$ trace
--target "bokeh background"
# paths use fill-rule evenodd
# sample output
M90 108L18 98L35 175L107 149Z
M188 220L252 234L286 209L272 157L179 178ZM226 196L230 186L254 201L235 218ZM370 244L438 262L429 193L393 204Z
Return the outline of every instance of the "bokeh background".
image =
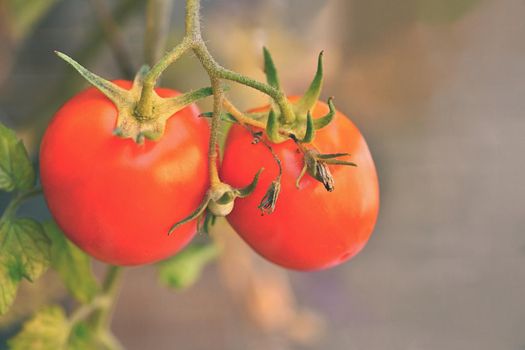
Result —
M153 267L129 268L112 327L127 349L255 349L347 349L525 349L525 187L523 179L525 168L525 1L513 0L203 0L204 32L212 53L226 66L263 80L261 47L266 44L272 51L286 91L296 94L304 91L314 72L317 53L325 49L326 81L323 97L335 96L337 105L362 129L376 160L381 184L382 206L376 230L363 252L348 263L334 269L313 273L286 272L253 255L223 222L213 231L226 245L226 253L205 271L203 278L189 290L174 293L158 283ZM138 67L143 61L144 0L89 1L85 0L0 0L0 121L16 129L37 160L38 141L48 121L61 103L87 85L68 67L53 55L52 50L63 50L94 71L108 78L122 77L129 73L119 66L98 21L97 10L110 9L118 22L123 66ZM49 299L70 304L55 275L49 274L41 283L22 286L15 309L0 320L0 340L12 335L27 314ZM206 77L191 56L178 62L165 76L162 84L184 90L206 85ZM252 91L232 85L231 98L242 108L265 102L267 98ZM183 35L183 2L178 0L173 3L168 47ZM36 199L23 209L32 215L47 216L44 202ZM0 195L0 208L7 202L7 195Z

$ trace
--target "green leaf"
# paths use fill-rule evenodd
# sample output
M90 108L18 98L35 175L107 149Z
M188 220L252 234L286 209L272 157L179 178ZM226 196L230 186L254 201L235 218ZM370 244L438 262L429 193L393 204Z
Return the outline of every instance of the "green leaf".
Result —
M47 235L52 240L51 251L51 265L59 274L64 283L72 295L81 303L89 303L99 291L99 285L92 271L90 257L83 252L78 247L68 240L60 229L53 221L44 223L44 229Z
M160 281L171 288L178 289L188 288L196 282L206 264L215 259L219 252L217 245L213 244L192 244L184 250L170 259L163 261L158 264L158 272Z
M5 256L0 253L0 315L5 314L13 303L17 293L18 285L21 279L20 275L15 271L11 271L10 266Z
M26 190L30 189L34 186L36 178L34 170L25 148L21 140L19 140L14 132L0 122L0 190L12 191L15 190Z
M37 313L28 321L24 324L22 330L13 338L8 343L10 350L59 350L64 349L69 335L70 327L64 311L59 306L48 306Z
M38 222L32 219L23 218L10 221L6 221L1 224L0 229L0 315L6 312L14 300L19 282L24 278L30 281L34 281L44 273L48 267L50 262L50 242L46 236L42 227Z
M39 0L35 1L19 0L8 0L7 5L11 19L7 24L10 25L12 30L16 37L22 39L28 35L39 22L52 8L60 0Z
M68 319L64 311L60 306L52 305L42 309L24 324L21 331L8 341L9 350L91 350L95 349L102 350L119 349L122 347L117 347L117 341L109 331L103 330L97 335L88 323L83 321L72 324L72 321Z
M84 322L78 322L71 330L68 338L67 345L67 349L78 350L107 349L107 347L103 347L97 339L92 329Z
M15 220L6 222L7 231L5 235L2 235L3 243L0 247L2 255L11 256L16 263L18 272L25 278L30 281L34 281L46 271L50 261L50 241L46 236L40 223L32 219L26 218L21 218Z

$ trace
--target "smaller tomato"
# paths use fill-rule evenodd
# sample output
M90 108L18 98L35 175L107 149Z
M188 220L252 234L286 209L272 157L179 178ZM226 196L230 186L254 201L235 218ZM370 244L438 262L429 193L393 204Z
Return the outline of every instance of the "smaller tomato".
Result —
M135 265L155 262L178 252L191 240L197 230L195 220L181 226L168 237L170 227L196 209L208 188L207 154L209 131L207 122L198 116L199 112L194 104L174 114L167 122L164 134L158 141L145 140L144 144L138 144L131 139L113 135L117 120L117 110L114 104L94 87L75 95L56 113L45 134L41 145L40 156L41 179L46 201L53 216L68 238L89 254L100 260L117 265ZM161 98L179 95L177 91L165 89L156 89ZM132 86L131 82L115 81L118 86L128 89Z
M254 173L261 167L265 169L253 194L243 199L237 199L233 211L227 218L234 229L253 249L265 258L283 267L299 270L317 270L337 265L356 255L366 244L374 228L379 208L379 191L375 166L364 138L356 126L341 113L337 112L332 123L317 132L314 142L305 147L316 148L323 153L351 153L349 160L356 163L357 167L329 165L335 184L335 190L329 193L321 183L307 174L300 183L300 189L296 188L296 181L303 167L303 155L291 139L271 146L281 160L283 170L280 193L274 213L262 216L258 207L268 187L278 174L278 168L271 154L262 143L252 144L253 136L240 125L234 125L228 135L221 171L222 179L233 186L240 187L249 183ZM318 118L328 113L328 105L319 101L313 110L313 117ZM268 106L250 111L255 112L268 111Z

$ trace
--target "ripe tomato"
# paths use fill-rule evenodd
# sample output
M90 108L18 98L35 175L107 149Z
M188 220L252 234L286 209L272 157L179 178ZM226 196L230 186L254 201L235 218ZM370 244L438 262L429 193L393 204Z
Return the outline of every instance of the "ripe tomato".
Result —
M278 175L278 168L268 149L260 143L252 144L253 136L240 125L233 125L227 140L221 171L222 179L233 186L240 187L249 183L254 173L261 167L265 169L253 194L245 198L236 200L234 211L226 218L235 230L254 250L267 259L286 268L301 270L316 270L330 267L342 263L355 255L365 246L375 225L379 206L379 194L376 170L366 142L357 127L338 111L332 123L317 132L313 145L323 153L347 152L351 154L348 160L357 163L358 167L328 166L335 181L335 191L328 193L322 184L307 174L300 183L300 189L296 188L295 182L303 166L303 157L292 140L272 145L275 152L281 159L283 170L280 195L275 210L272 214L262 216L258 206L270 183ZM313 111L313 117L317 118L328 113L328 106L319 101ZM264 107L250 112L261 112L268 109Z
M168 120L164 134L161 139L155 142L147 140L141 146L130 139L120 138L112 134L116 124L117 110L114 104L97 90L91 87L70 99L55 115L46 132L41 145L40 156L41 181L49 209L59 225L70 239L89 254L105 262L118 265L132 265L150 263L167 257L181 250L192 238L197 230L195 221L182 225L172 235L167 236L171 225L187 216L198 206L208 187L207 153L209 133L207 122L198 117L199 111L195 105L184 108ZM162 98L179 95L176 91L158 88L157 92ZM130 81L115 81L118 86L128 89L132 86Z

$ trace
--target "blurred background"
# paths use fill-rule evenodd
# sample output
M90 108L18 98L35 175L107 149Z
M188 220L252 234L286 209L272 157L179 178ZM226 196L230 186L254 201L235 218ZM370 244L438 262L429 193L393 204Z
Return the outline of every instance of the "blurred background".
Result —
M187 291L173 292L158 284L153 267L128 268L112 327L127 349L270 349L275 350L310 349L525 349L525 185L522 179L525 168L525 41L524 0L204 0L204 34L213 54L223 65L262 80L262 44L271 48L287 93L302 94L313 76L318 52L325 49L326 82L323 97L336 96L336 105L362 129L377 163L383 201L376 230L366 248L353 260L335 269L313 273L284 272L251 253L223 222L213 231L226 245L225 255L207 269L199 282ZM88 84L53 54L53 50L64 51L92 70L108 78L124 77L143 62L144 0L89 1L85 0L0 0L0 121L17 130L37 161L38 140L51 116L63 102ZM49 274L42 282L21 288L15 309L0 320L0 340L16 333L19 321L48 299L69 303L55 275ZM194 58L188 56L172 67L164 77L163 85L184 90L207 85L207 79ZM231 84L230 94L237 105L244 108L266 102L265 96ZM168 47L182 37L184 1L173 1ZM118 24L116 56L101 28L100 13L111 11ZM36 199L24 209L32 215L47 216L44 203ZM9 198L0 194L1 207Z

